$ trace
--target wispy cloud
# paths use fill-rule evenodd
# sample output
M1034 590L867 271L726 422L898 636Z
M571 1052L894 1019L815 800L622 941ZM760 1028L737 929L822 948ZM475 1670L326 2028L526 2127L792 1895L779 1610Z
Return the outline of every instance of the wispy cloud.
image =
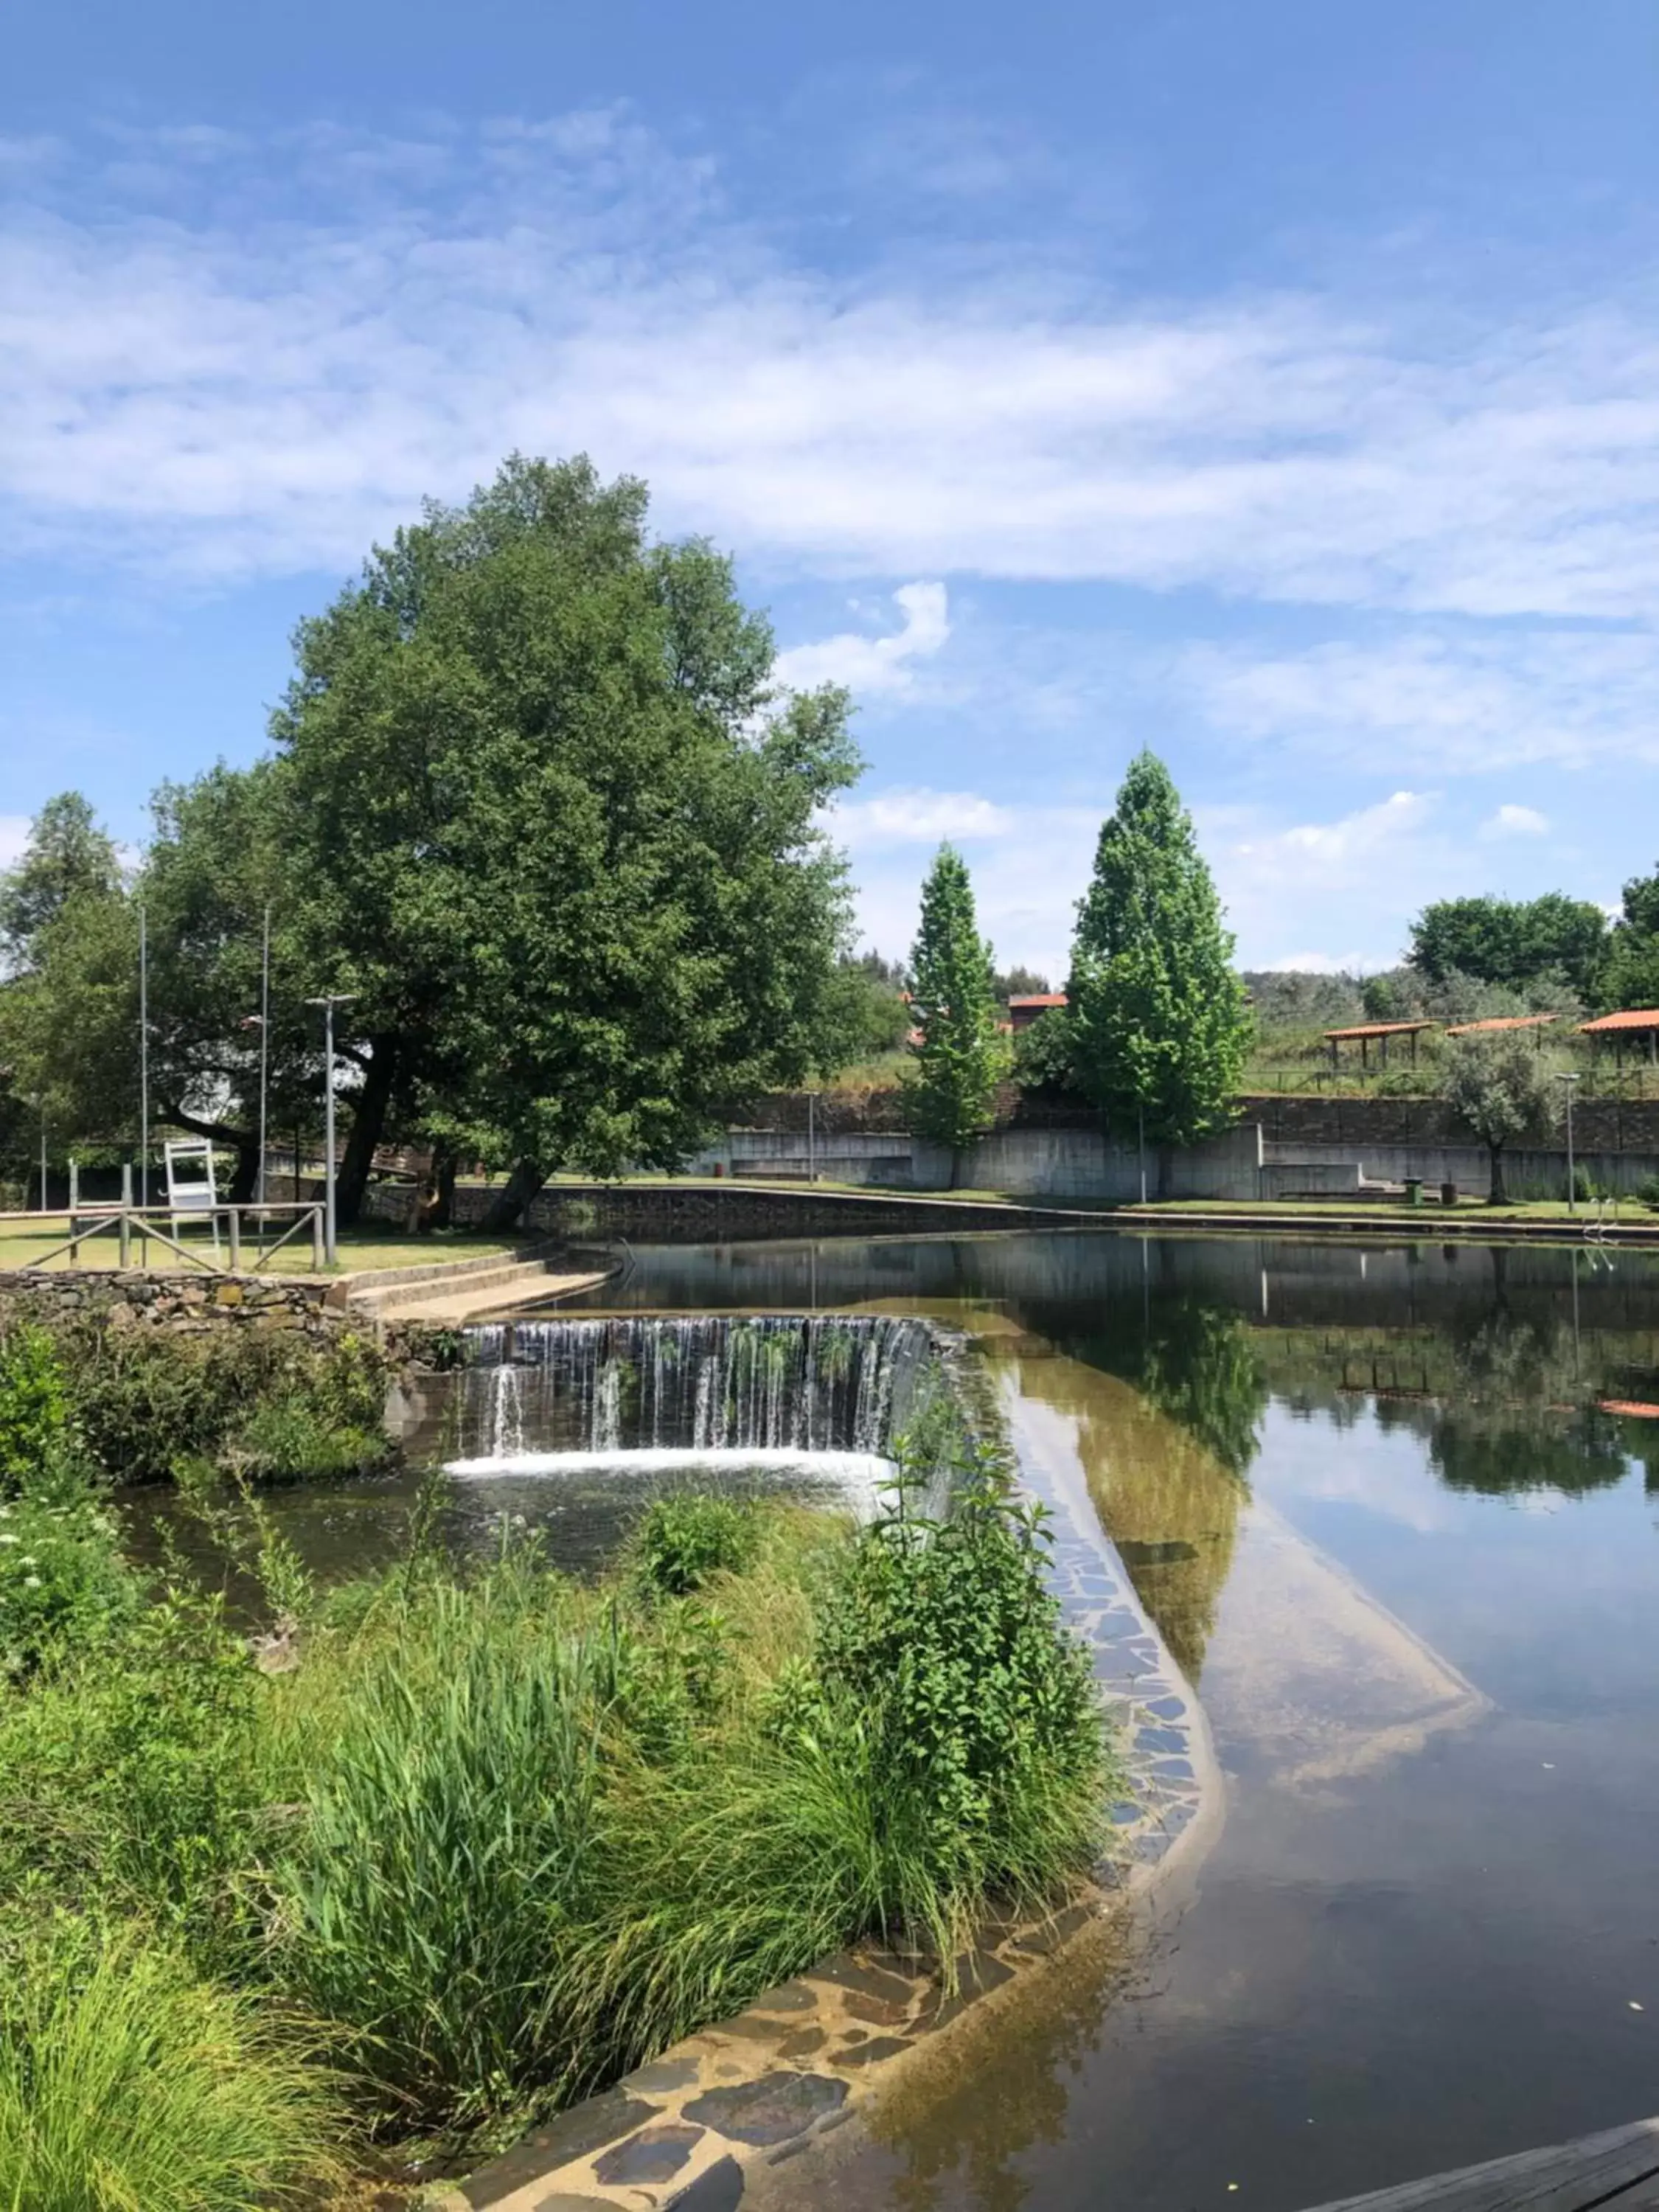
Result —
M701 527L773 565L863 574L1078 578L1367 607L1648 620L1659 587L1659 311L1641 290L1590 311L1548 305L1474 328L1455 303L1346 313L1325 293L1241 295L1207 304L1041 287L1026 264L945 275L915 265L840 279L813 270L731 217L708 163L681 161L624 116L600 114L397 139L319 130L273 144L212 132L164 142L129 133L103 172L29 153L0 230L1 493L12 546L167 565L210 577L345 565L425 494L458 495L511 447L592 453L648 476L669 526Z
M903 619L900 630L884 635L849 632L789 648L778 656L773 671L778 684L798 690L833 683L860 694L906 690L914 681L914 662L939 653L951 635L946 587L939 582L916 582L902 586L891 595Z
M1659 763L1659 638L1648 632L1559 628L1486 631L1437 627L1323 644L1298 653L1271 653L1249 646L1194 647L1186 654L1177 678L1212 726L1228 735L1314 750L1322 760L1371 770L1380 764L1437 775L1480 774L1534 763L1577 767L1610 758Z
M1397 958L1405 917L1427 900L1468 886L1466 847L1435 795L1401 790L1373 805L1327 819L1287 820L1239 807L1198 809L1197 830L1247 968L1377 969ZM1105 794L1097 805L998 805L972 792L892 792L839 810L831 828L851 853L860 888L860 918L867 940L887 952L902 951L914 937L924 845L947 836L967 842L980 925L1003 958L1022 960L1057 978L1066 974L1077 902L1087 887L1100 823L1112 800Z

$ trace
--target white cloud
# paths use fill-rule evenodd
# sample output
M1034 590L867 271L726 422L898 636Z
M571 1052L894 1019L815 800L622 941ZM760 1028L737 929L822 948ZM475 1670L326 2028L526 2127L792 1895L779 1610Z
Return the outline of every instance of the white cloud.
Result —
M901 587L891 595L902 617L902 626L896 633L874 636L852 631L787 649L778 656L773 672L777 682L790 688L805 689L825 684L842 684L855 693L906 690L915 679L911 662L936 655L951 635L946 587L943 583L917 581Z
M725 214L709 164L677 161L624 117L601 114L392 140L320 128L263 144L223 133L123 138L118 167L25 162L0 228L0 495L11 546L224 576L349 565L424 494L459 495L508 448L592 453L650 480L665 525L702 529L771 564L866 574L1075 578L1404 610L1650 619L1659 590L1659 310L1639 288L1591 310L1547 302L1477 325L1462 300L1360 316L1328 292L1238 295L1214 304L1043 289L1027 261L910 264L833 278L792 263Z
M11 866L21 858L27 844L31 826L29 817L19 815L0 815L0 870Z
M1659 638L1649 633L1558 629L1489 634L1435 628L1421 632L1327 643L1295 654L1265 654L1245 647L1193 648L1181 664L1177 679L1218 732L1264 743L1287 743L1353 767L1374 769L1381 763L1437 774L1468 774L1542 763L1577 767L1612 758L1659 763Z
M1534 837L1547 835L1551 826L1548 817L1539 811L1520 804L1506 803L1499 805L1493 814L1480 824L1477 834L1485 841L1493 842L1520 837Z
M1196 824L1246 967L1368 971L1393 963L1409 915L1428 898L1465 885L1468 854L1462 841L1442 826L1434 797L1403 790L1375 805L1330 820L1283 823L1238 808L1197 810ZM867 940L887 953L902 952L914 937L924 846L945 836L987 838L969 856L978 920L1002 960L1028 963L1058 981L1066 972L1076 902L1087 887L1100 825L1112 801L1066 806L998 804L973 793L891 792L838 810L830 827L849 850L859 889L860 923ZM1328 936L1334 920L1345 933L1334 947Z
M975 793L918 788L893 788L860 800L844 801L832 811L828 825L836 838L861 850L875 846L922 844L983 840L1006 836L1016 819L1011 811Z

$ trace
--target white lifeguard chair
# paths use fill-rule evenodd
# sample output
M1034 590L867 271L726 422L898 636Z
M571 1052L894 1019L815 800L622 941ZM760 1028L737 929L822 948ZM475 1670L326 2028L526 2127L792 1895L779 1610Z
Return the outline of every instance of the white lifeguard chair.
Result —
M211 1142L203 1139L167 1139L164 1145L165 1172L172 1231L175 1238L179 1237L182 1221L206 1217L211 1230L216 1261L220 1252L215 1164Z

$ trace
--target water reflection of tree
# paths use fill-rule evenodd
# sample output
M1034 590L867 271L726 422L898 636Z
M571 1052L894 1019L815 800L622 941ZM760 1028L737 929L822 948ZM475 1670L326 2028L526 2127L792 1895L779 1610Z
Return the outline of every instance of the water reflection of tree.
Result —
M899 2174L885 2179L879 2201L900 2212L927 2212L944 2203L970 2203L981 2212L1014 2212L1032 2200L1032 2181L1018 2163L1024 2154L1065 2139L1074 2081L1085 2061L1100 2048L1109 2008L1130 1984L1135 1969L1122 1934L1114 1924L1078 1941L1064 1958L1033 1974L995 2005L969 2012L937 2048L933 2062L910 2069L878 2107L872 2132L905 2162ZM854 2185L848 2193L854 2203L869 2203Z
M1200 1671L1218 1599L1231 1565L1238 1512L1249 1490L1188 1426L1158 1407L1149 1395L1093 1364L1067 1356L1019 1357L1020 1395L1070 1416L1075 1425L1078 1454L1100 1522L1118 1548L1142 1601L1179 1665L1194 1681Z
M1613 1485L1623 1477L1628 1445L1616 1424L1596 1409L1606 1384L1599 1358L1561 1316L1518 1314L1501 1302L1476 1318L1443 1330L1299 1330L1265 1335L1262 1352L1272 1388L1294 1411L1320 1411L1340 1427L1368 1413L1383 1431L1407 1432L1421 1439L1431 1465L1449 1488L1494 1495L1548 1488L1572 1495Z
M1102 1304L1086 1331L1076 1329L1073 1313L1055 1316L1052 1328L1039 1319L1034 1323L1073 1357L1126 1381L1160 1412L1185 1428L1221 1466L1237 1477L1246 1475L1258 1450L1260 1425L1270 1396L1267 1375L1242 1315L1188 1295L1158 1294L1143 1300L1117 1297Z

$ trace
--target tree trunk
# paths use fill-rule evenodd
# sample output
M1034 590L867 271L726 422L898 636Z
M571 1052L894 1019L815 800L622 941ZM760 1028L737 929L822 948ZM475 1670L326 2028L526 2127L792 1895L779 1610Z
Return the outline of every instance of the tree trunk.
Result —
M432 1176L434 1199L427 1225L430 1228L447 1230L453 1224L454 1197L459 1164L458 1156L453 1147L447 1143L434 1146Z
M1507 1196L1502 1147L1489 1146L1491 1170L1488 1204L1495 1206L1507 1203Z
M947 1188L952 1191L960 1187L962 1153L959 1148L953 1146L951 1152L951 1164Z
M381 1035L371 1038L363 1082L356 1101L350 1131L337 1178L336 1194L337 1218L341 1225L354 1225L358 1219L374 1152L381 1139L398 1064L399 1040L393 1035Z
M516 1228L547 1180L545 1171L537 1161L526 1158L516 1163L501 1190L495 1194L481 1225L486 1232L499 1234Z

